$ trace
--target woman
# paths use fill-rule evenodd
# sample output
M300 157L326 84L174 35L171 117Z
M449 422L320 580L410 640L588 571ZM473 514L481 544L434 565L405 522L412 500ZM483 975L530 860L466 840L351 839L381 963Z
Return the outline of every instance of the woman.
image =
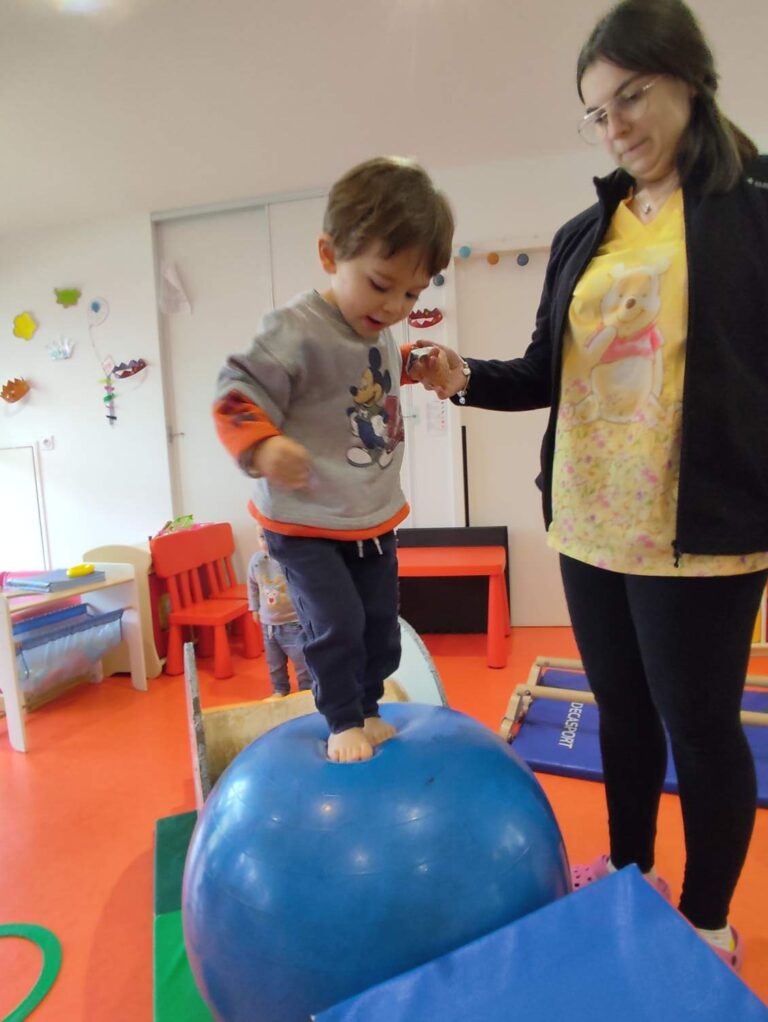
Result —
M679 782L687 854L680 909L724 960L739 966L742 942L728 922L729 904L747 853L755 816L756 788L753 760L738 717L752 633L768 569L768 198L768 162L717 107L714 59L690 10L679 0L623 0L599 22L579 56L576 83L587 110L578 128L586 141L604 145L619 169L596 183L599 202L561 228L553 242L533 339L524 356L509 361L464 359L446 348L449 374L439 383L445 360L435 349L424 362L425 383L441 397L497 411L552 407L542 450L541 488L549 542L558 552L574 632L600 711L600 733L609 817L610 853L573 870L575 887L634 862L666 896L670 889L653 871L656 819L666 764L663 723L669 731Z

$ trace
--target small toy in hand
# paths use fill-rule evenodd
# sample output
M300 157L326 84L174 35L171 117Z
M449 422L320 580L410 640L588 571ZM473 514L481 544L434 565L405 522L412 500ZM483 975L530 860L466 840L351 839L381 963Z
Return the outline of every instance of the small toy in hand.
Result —
M92 574L95 569L93 564L89 563L82 563L68 568L66 574L70 577L77 577L86 576Z
M434 384L439 387L443 387L447 386L450 372L448 361L442 349L428 346L412 349L408 357L406 370L410 376L411 371L416 364L421 360L429 357L437 351L434 367Z

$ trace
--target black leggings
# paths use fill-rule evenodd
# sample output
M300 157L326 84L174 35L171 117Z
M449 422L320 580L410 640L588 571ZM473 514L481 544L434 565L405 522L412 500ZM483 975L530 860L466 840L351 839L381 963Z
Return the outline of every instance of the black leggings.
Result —
M717 929L726 925L730 901L745 860L756 813L756 780L753 760L739 716L754 624L768 571L721 577L690 578L626 575L600 569L561 555L561 570L574 632L589 681L600 709L600 739L608 808L611 860L617 868L635 862L644 873L653 867L657 812L666 766L666 749L662 720L668 731L677 772L686 843L686 862L680 910L697 928Z

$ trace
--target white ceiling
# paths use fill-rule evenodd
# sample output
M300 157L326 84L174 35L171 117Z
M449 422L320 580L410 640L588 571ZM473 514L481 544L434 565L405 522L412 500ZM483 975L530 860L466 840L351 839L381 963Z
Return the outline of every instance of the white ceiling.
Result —
M63 13L60 7L83 5L86 0L0 0L0 231L20 230L137 210L155 211L325 186L350 164L375 153L413 154L432 169L578 149L574 124L579 112L573 72L577 50L607 0L295 0L99 0L112 8L92 15ZM768 143L768 0L691 0L719 57L723 80L723 106L747 130Z

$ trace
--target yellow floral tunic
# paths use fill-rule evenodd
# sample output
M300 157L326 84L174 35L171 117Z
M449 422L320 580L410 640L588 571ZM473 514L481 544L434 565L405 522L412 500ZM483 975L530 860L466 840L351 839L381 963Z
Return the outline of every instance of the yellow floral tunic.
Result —
M687 272L682 190L671 195L653 222L644 225L624 202L618 207L601 246L574 291L564 342L563 366L553 472L553 520L549 532L549 545L570 557L617 572L646 575L706 576L740 574L768 567L768 552L740 556L682 555L676 568L672 545L675 538L682 416L681 411L687 326Z

